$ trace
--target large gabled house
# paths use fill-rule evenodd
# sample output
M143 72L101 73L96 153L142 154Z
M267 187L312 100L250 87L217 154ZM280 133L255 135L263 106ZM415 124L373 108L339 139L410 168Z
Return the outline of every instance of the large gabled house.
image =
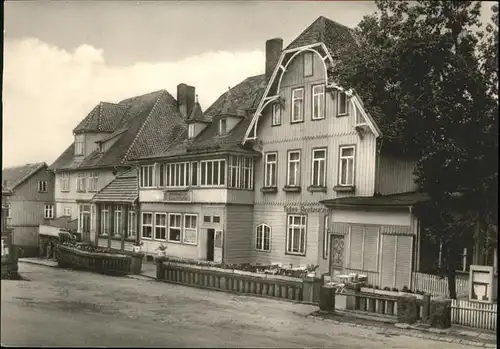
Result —
M54 205L54 176L52 172L48 171L47 163L42 162L6 168L2 169L2 206L5 210L5 222L1 222L13 230L13 244L23 249L23 256L35 256L38 252L38 226L49 220L54 218L56 213Z
M126 99L118 103L109 103L101 102L81 121L73 131L74 141L49 168L55 172L55 199L57 216L67 216L78 219L78 230L84 241L90 241L97 242L96 231L100 229L99 224L103 225L101 230L110 234L115 225L99 220L97 203L92 202L93 196L106 186L119 174L130 169L127 160L132 156L152 151L152 143L145 142L145 139L160 141L157 131L162 133L163 137L170 132L178 132L176 128L169 128L166 134L163 129L156 130L151 128L151 124L161 124L170 125L177 115L178 109L184 107L179 103L165 89L147 94Z

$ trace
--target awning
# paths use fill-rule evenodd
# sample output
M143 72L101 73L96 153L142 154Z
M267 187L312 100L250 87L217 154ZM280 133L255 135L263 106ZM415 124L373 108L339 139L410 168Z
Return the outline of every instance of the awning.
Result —
M407 192L405 193L401 193L389 195L382 195L366 197L348 197L323 200L319 202L330 208L400 208L411 207L418 203L429 200L430 198L426 193L418 192Z

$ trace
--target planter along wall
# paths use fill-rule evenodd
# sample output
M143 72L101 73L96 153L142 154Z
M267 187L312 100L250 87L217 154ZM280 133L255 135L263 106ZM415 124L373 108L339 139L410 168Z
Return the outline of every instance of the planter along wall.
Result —
M280 275L260 274L237 270L201 265L193 265L165 262L160 259L157 262L157 278L165 282L181 284L190 286L236 293L276 298L286 300L310 303L319 302L319 289L321 284L321 280L311 278L306 280ZM315 293L315 285L318 289Z

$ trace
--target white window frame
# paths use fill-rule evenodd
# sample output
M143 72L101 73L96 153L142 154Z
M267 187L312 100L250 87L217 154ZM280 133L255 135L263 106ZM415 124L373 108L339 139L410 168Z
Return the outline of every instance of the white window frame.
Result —
M5 205L6 213L6 218L12 218L11 205L12 204L7 204Z
M123 209L122 211L122 205L116 205L113 214L114 223L113 226L113 236L121 236L124 232ZM116 229L120 226L121 229Z
M154 214L151 212L142 212L141 215L141 239L150 240L152 240L154 235ZM150 227L151 229L151 236L149 237L144 235L144 228L146 227ZM145 220L144 219L145 215L147 215L151 217L151 224L145 224L144 222Z
M304 89L305 88L301 87L300 88L296 88L292 90L291 111L291 123L303 122L304 118ZM300 101L300 115L295 115L295 105L296 101ZM302 94L300 98L296 96L297 92L301 91L301 95Z
M68 172L64 172L62 173L61 174L60 180L61 186L61 192L69 192L70 190L70 175Z
M88 180L88 191L91 192L97 192L98 190L98 173L97 171L93 171L89 173Z
M198 215L196 214L184 214L183 221L183 227L184 231L182 235L182 240L184 244L191 245L197 245L198 241ZM195 241L188 241L186 238L186 232L193 232L194 230ZM195 227L189 226L187 224L187 218L189 218L191 224L192 222L193 217L195 220Z
M64 210L64 216L69 217L71 217L71 211L72 211L70 207L65 207Z
M349 114L349 98L346 93L342 91L338 91L337 94L337 116L344 116ZM344 108L345 106L345 112L342 113L340 110L341 102L341 96L345 96L345 103Z
M262 224L257 225L256 229L255 244L255 248L257 251L270 252L271 250L271 227L264 223L260 223ZM266 234L267 234L268 247L267 249L265 248ZM259 233L261 236L260 241L260 245L259 242ZM260 227L260 232L259 230Z
M327 174L326 170L327 148L318 148L312 150L312 156L311 179L311 185L315 187L320 187L325 188L326 186L327 180L326 176ZM323 179L323 183L320 183L320 172L315 173L315 164L318 163L318 170L321 170L322 165ZM324 158L316 158L316 153L321 153L319 152L324 152Z
M84 135L80 135L82 134L78 135L75 135L75 156L80 156L84 155L85 146L85 142Z
M190 173L191 179L190 177L189 182L190 186L199 186L199 179L200 181L199 174L199 163L195 161L190 163ZM193 176L195 174L193 170L195 167L196 169L196 174L197 175ZM197 183L193 183L193 178L195 178L196 182Z
M286 182L288 187L298 187L300 186L301 174L301 151L299 150L292 150L287 152L287 178ZM292 163L297 164L296 170L295 183L291 183L290 180L291 165ZM291 154L295 154L296 153L300 154L298 160L291 160Z
M241 161L240 162L242 167L241 170L241 182L240 187L241 189L252 190L253 188L253 159L250 157L241 157Z
M218 124L218 133L221 137L222 136L227 134L227 118L220 118Z
M307 216L303 215L289 214L287 217L287 222L286 245L286 253L289 254L305 256L306 255L307 235ZM302 234L302 236L299 240L298 252L294 252L293 240L294 242L295 229L299 229L299 234ZM300 224L294 224L294 218L300 218ZM290 231L292 236L290 239Z
M128 238L133 237L135 238L137 233L137 215L135 211L129 211L128 214L127 236Z
M52 204L44 204L44 218L47 219L53 219L54 217L54 205Z
M264 181L264 187L268 188L272 188L277 187L278 177L277 167L278 165L278 153L276 152L269 152L265 154L265 158ZM272 155L276 156L274 160L269 160L269 156L274 156ZM274 173L274 183L272 182L273 176Z
M152 165L144 165L140 167L139 179L139 183L141 188L149 188L154 187L154 168L155 166L151 164Z
M37 182L38 190L38 192L42 193L46 193L48 190L48 182L46 180L42 180Z
M195 130L195 125L193 124L189 124L188 127L188 138L194 138Z
M103 204L102 208L101 209L101 228L100 235L104 235L108 236L111 232L110 233L111 227L110 228L111 223L110 210L110 205L108 204Z
M329 237L329 215L325 215L324 217L323 242L323 259L327 259L328 258L329 244L330 240Z
M157 241L166 241L167 234L168 228L167 230L168 224L168 218L167 213L160 212L156 212L154 215L154 234L153 239ZM157 236L157 228L162 229L163 229L165 238L162 238ZM164 225L158 224L157 221L157 217L160 217L158 216L163 216L165 221Z
M325 87L324 83L319 85L314 85L312 88L312 120L320 120L325 119ZM317 112L317 117L316 114L316 110ZM320 91L316 90L320 89Z
M190 178L190 162L178 162L176 163L169 163L165 165L165 169L164 173L166 177L165 186L169 188L185 188L189 186Z
M355 180L355 164L356 148L353 144L348 146L341 146L339 150L339 172L338 185L341 186L354 186ZM343 169L345 165L349 166L349 163L351 163L352 169L352 181L353 182L349 183L345 181L344 183L342 176ZM346 149L352 149L353 151L353 155L351 156L343 156L342 151ZM348 167L347 170L349 169Z
M314 75L313 60L314 62L314 53L309 51L305 51L307 52L304 52L303 65L304 77L309 77ZM307 64L310 63L310 73L306 70ZM310 62L307 62L308 58L310 59Z
M228 161L228 187L233 188L239 188L240 186L241 166L241 162L242 158L238 156L236 156L230 155ZM235 177L233 181L233 178L233 170L235 174Z
M168 242L177 243L181 243L183 239L183 233L182 235L183 229L182 230L183 223L182 214L178 213L169 213L168 216L168 221L167 240ZM180 231L179 236L179 240L174 240L170 238L170 233L172 229L178 230ZM173 226L172 223L172 217L180 217L179 224L179 226Z
M280 103L277 102L272 105L272 126L277 126L281 125L281 108L282 110Z
M166 172L167 164L157 164L155 173L157 177L156 179L156 183L158 187L165 187L166 185Z
M200 180L199 187L225 187L227 174L226 171L226 159L216 159L214 160L204 160L200 161ZM218 179L217 183L215 183L214 178L214 163L218 162L218 169L219 173L217 177ZM212 166L212 184L208 184L208 166ZM225 180L221 181L220 170L222 162L224 165L224 179ZM202 177L202 167L205 166L205 173Z
M86 177L84 173L78 173L77 176L76 180L77 182L77 192L83 193L87 191L86 188Z

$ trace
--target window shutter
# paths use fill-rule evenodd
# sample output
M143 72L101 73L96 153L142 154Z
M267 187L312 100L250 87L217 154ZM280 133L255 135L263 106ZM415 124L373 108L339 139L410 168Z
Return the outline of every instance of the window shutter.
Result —
M350 242L350 259L349 268L361 270L362 268L362 258L363 236L364 228L360 225L351 225Z
M375 272L377 271L378 250L378 246L379 228L374 226L365 226L364 239L363 264L363 270Z

